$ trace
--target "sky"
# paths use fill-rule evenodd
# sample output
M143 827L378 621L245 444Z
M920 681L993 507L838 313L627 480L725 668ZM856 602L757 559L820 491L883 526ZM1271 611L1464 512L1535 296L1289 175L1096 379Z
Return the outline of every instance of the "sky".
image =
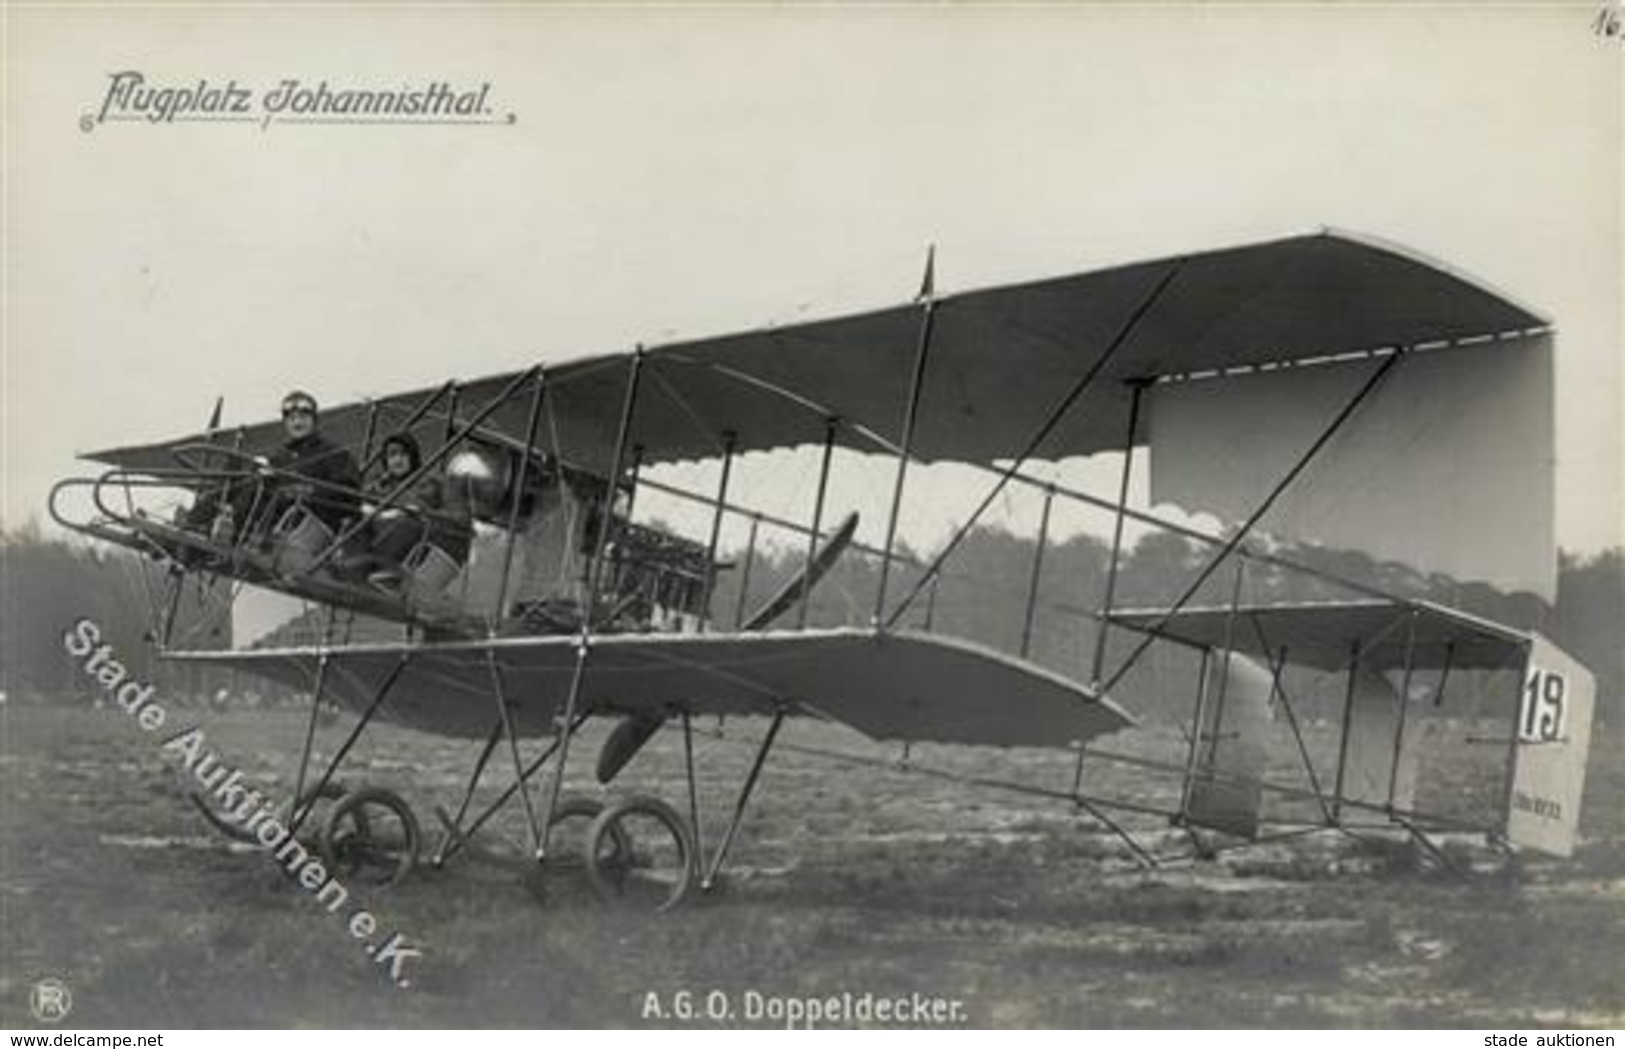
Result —
M1582 554L1624 543L1621 354L1622 44L1592 33L1593 5L1256 5L467 7L305 6L5 7L2 523L11 528L43 514L50 483L75 471L74 453L197 430L220 395L230 423L271 417L283 390L302 386L328 402L668 340L906 301L918 286L926 245L937 245L937 290L945 292L1332 227L1373 235L1438 258L1552 317L1558 329L1557 540ZM288 77L341 90L488 86L493 124L397 127L231 123L82 123L120 71L139 71L152 86L236 83L261 97ZM917 478L903 532L918 544L940 538L956 517L934 496L975 491L962 473L934 468ZM740 466L769 510L801 506L811 466L804 455L792 469ZM1062 469L1110 495L1115 464L1104 457Z

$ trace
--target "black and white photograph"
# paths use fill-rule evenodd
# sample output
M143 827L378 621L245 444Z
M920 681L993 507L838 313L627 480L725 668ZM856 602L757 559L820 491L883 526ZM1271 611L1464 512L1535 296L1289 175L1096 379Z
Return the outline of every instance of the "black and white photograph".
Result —
M1625 13L1617 3L788 3L3 3L0 165L0 1027L59 1045L185 1046L186 1031L595 1029L1086 1029L1118 1032L1361 1029L1482 1031L1462 1045L1609 1045L1625 1025L1625 239Z

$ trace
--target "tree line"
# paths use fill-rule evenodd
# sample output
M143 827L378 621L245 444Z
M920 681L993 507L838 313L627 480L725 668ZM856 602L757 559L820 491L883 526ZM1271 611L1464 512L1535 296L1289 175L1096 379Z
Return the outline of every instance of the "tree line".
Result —
M211 694L230 683L219 675L155 659L148 635L154 614L163 614L164 569L134 553L44 537L34 526L0 534L0 685L10 698L89 694L63 650L61 636L80 617L91 616L134 672L171 693ZM1086 534L1046 545L1039 563L1035 539L994 528L977 528L966 536L935 583L924 585L897 621L903 626L939 632L1017 654L1083 681L1092 677L1099 629L1095 614L1106 591L1110 554L1108 545ZM1520 628L1540 630L1585 663L1598 676L1599 716L1618 724L1625 703L1625 552L1617 548L1588 557L1562 554L1556 605L1375 560L1360 552L1275 546L1269 552L1353 582L1407 597L1427 599ZM1114 583L1113 608L1163 608L1178 597L1215 551L1175 534L1155 532L1124 551ZM1245 603L1328 600L1360 596L1324 577L1296 572L1255 559L1238 572L1232 561L1218 567L1187 604L1224 605L1237 595ZM792 608L775 626L866 626L873 620L880 572L878 558L850 552L830 570L802 609ZM773 546L759 551L730 551L731 568L720 576L711 601L714 620L723 629L742 621L800 570L806 551ZM1113 691L1143 716L1160 719L1187 716L1197 670L1194 655L1175 646L1155 645ZM194 648L229 644L231 625L223 588L213 592L193 580L184 588L175 612L178 633ZM889 574L886 615L916 588L932 555L902 548ZM1102 671L1108 677L1137 646L1139 636L1113 628L1103 651Z

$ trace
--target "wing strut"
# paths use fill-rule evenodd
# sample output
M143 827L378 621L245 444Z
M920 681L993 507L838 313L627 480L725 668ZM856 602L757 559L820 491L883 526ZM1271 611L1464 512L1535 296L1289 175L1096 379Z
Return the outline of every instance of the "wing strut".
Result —
M1105 349L1054 408L1043 423L1028 440L1018 456L1005 468L978 506L937 554L929 567L894 611L882 620L880 603L884 598L883 584L875 618L889 628L894 625L917 596L927 580L938 573L946 560L1011 481L1121 348L1186 264L1181 260L1169 270L1125 322ZM902 456L908 455L906 441ZM887 552L889 557L891 543L888 539ZM882 585L885 579L883 562ZM899 495L902 480L899 475Z
M434 811L446 828L441 841L431 862L437 868L444 864L448 848L461 834L460 829L484 770L500 739L503 728L503 720L497 720L478 757L455 818L448 818L444 809L437 806Z
M492 647L485 648L486 661L490 674L494 700L497 705L499 733L507 739L515 775L515 785L520 793L527 826L528 838L533 857L539 860L544 856L545 840L538 830L534 808L523 770L522 760L508 710L508 703L505 684ZM548 814L551 820L552 812L551 805Z
M1155 640L1156 636L1246 538L1278 499L1337 432L1358 407L1411 349L1403 346L1394 349L1331 421L1310 447L1287 472L1249 517L1198 574L1181 595L1100 688L1101 692L1110 692Z
M446 825L447 838L438 850L435 862L441 864L466 846L470 838L491 818L504 807L516 792L544 767L546 763L559 748L564 738L573 734L587 718L588 714L578 713L574 721L563 727L543 751L525 767L514 784L510 785L475 818L466 829L460 828L460 822Z
M729 849L735 837L747 805L767 756L783 723L785 712L781 709L776 712L758 750L736 801L735 808L729 824L701 884L702 890L711 890Z
M404 652L377 689L373 699L329 763L318 783L311 793L312 799L319 798L329 785L335 772L387 698L391 690L410 660L410 650ZM292 813L287 830L287 838L293 838L314 807L315 801Z
M578 723L578 718L590 713L590 707L583 709L580 703L580 693L589 653L589 627L584 623L576 652L576 660L563 718L560 722L559 760L555 770L546 812L546 821L543 825L537 859L544 859L552 828L558 813L570 743L574 733L570 727ZM596 598L589 594L589 603Z

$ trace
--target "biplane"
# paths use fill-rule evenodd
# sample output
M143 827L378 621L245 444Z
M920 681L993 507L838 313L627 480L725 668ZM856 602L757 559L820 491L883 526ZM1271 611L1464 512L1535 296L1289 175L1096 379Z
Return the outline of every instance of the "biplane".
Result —
M919 296L887 308L591 357L323 408L320 433L372 472L385 434L411 433L428 454L398 485L344 492L352 517L326 521L296 497L269 520L263 510L297 481L305 501L324 486L268 464L285 436L277 419L202 432L85 455L106 471L58 484L51 512L67 528L147 554L167 571L154 605L154 640L173 659L243 671L310 693L310 719L291 801L294 825L309 817L335 869L376 869L389 881L423 858L443 865L516 798L535 865L548 863L560 819L590 817L583 862L607 894L647 877L661 909L716 880L787 719L825 719L905 750L890 767L930 773L906 749L921 744L1064 750L1070 774L1052 785L965 778L1057 800L1121 839L1141 863L1168 861L1132 824L1146 818L1189 835L1192 851L1293 833L1384 828L1440 855L1439 836L1469 832L1501 848L1568 854L1574 844L1595 692L1590 673L1539 632L1337 574L1294 554L1280 539L1357 549L1422 571L1554 599L1552 324L1533 310L1435 261L1373 239L1323 232L1016 284L939 295L930 260ZM934 630L929 604L971 528L1012 488L1044 498L1025 616L1034 618L1051 503L1076 502L1111 521L1110 557L1083 659L1058 669L1006 650ZM380 720L470 741L469 780L432 849L406 800L380 788L336 789L345 758ZM174 616L183 588L200 580L290 594L327 610L313 642L221 650L180 643ZM463 517L486 540L459 554L422 539L387 586L346 568L346 557L388 515L445 513L397 504L431 473L458 487ZM687 806L642 793L610 800L568 793L572 738L590 718L612 722L593 771L609 785L660 730L682 731ZM1106 744L1138 720L1114 695L1150 652L1189 653L1189 725L1168 754L1127 754ZM765 723L721 836L704 856L693 743L698 718ZM898 533L911 467L968 464L983 480L975 508L928 559L904 552ZM723 572L749 572L754 545L730 563L718 547L725 520L779 525L804 552L790 582L729 620L716 609ZM1204 552L1177 593L1154 607L1128 606L1115 591L1128 527L1171 531ZM731 469L743 454L803 450L820 463L800 522L771 516L733 490ZM836 450L887 475L879 542L858 542L859 515L829 505ZM857 622L810 623L809 597L842 558L867 558L877 580ZM1306 673L1339 680L1328 754L1312 756L1294 694ZM1103 453L1122 457L1115 490L1099 495L1040 476L1034 465ZM640 494L658 491L690 501L710 517L707 537L684 536L638 516ZM1090 771L1113 761L1169 776L1174 790L1156 798L1105 796ZM1317 599L1253 601L1244 583L1260 570L1315 579ZM1210 533L1130 503L1134 469L1148 469L1151 501L1209 513L1226 524ZM346 707L355 721L318 773L311 742L324 703ZM657 478L660 468L697 462L714 471L715 489L694 491ZM639 818L670 840L659 874L628 829ZM338 625L359 615L394 625L394 640L349 640ZM469 816L482 776L505 764L509 783L493 803ZM236 507L224 528L197 507ZM1281 781L1282 746L1303 775Z

